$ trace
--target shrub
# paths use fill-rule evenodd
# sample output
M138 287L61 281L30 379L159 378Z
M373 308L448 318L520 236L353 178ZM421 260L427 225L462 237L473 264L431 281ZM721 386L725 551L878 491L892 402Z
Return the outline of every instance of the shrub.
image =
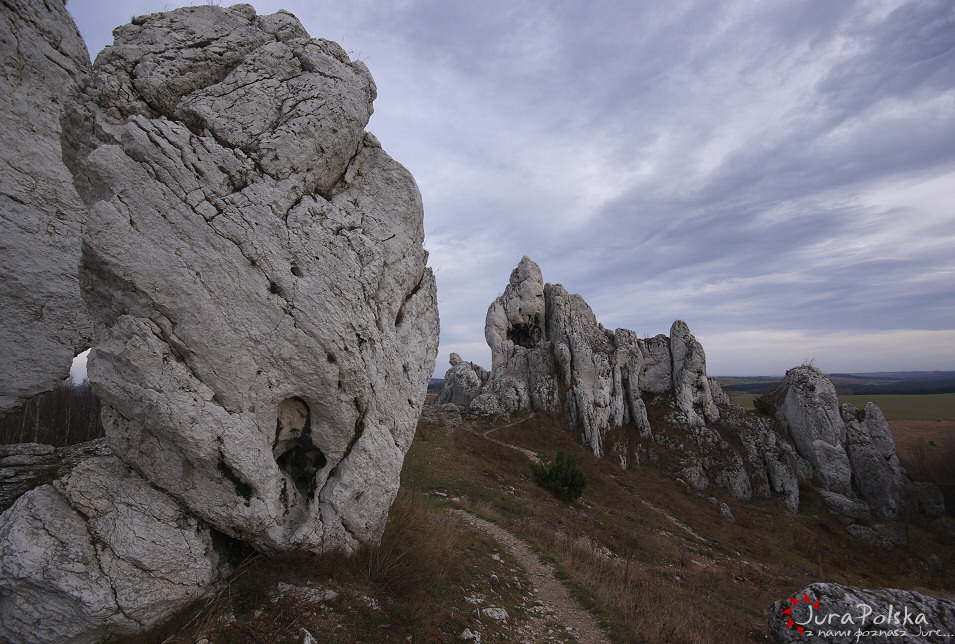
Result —
M585 474L571 454L559 451L555 461L550 464L532 464L532 473L535 482L552 493L558 498L567 501L572 501L580 497L587 482Z
M764 416L773 417L775 413L775 407L766 397L758 397L753 400L754 409L758 413Z

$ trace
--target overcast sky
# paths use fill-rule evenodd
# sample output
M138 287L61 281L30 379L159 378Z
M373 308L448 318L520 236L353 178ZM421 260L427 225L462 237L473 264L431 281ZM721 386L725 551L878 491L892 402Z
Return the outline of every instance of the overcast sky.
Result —
M705 348L710 375L774 375L812 358L823 371L955 370L955 2L943 1L690 1L644 2L396 0L251 2L261 15L285 8L297 16L312 36L332 39L369 66L379 90L370 126L390 155L412 171L424 196L426 243L437 278L442 333L436 373L443 376L450 351L490 368L483 332L486 309L507 284L509 274L525 253L540 265L545 278L583 296L606 328L627 327L643 335L667 333L673 320L684 319ZM112 40L111 29L134 16L183 6L183 2L70 0L68 6L93 56Z

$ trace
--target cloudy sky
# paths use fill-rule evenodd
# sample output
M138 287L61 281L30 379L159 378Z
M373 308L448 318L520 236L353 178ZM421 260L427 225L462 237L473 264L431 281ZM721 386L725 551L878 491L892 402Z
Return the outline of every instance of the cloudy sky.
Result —
M438 283L442 333L436 373L443 374L449 352L490 367L483 329L487 305L504 290L510 271L526 253L540 265L545 278L583 296L606 328L627 327L643 335L666 333L674 319L684 319L705 348L710 375L774 375L812 358L824 371L955 370L955 4L949 0L690 1L640 2L484 0L316 1L251 2L260 14L287 8L299 18L312 36L334 40L371 68L379 93L370 127L390 154L413 172L425 200L427 246ZM111 29L137 15L193 4L160 0L71 0L68 6L93 56L111 41Z

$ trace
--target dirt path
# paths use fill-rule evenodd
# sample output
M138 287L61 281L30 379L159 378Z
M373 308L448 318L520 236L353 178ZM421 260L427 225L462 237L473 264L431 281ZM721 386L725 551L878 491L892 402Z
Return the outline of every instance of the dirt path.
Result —
M551 623L556 622L563 627L562 635L583 644L609 644L609 640L592 615L583 608L572 598L564 585L556 579L553 567L542 563L528 544L496 525L461 510L450 510L453 514L475 529L493 538L512 555L526 572L528 579L534 584L541 607L541 611L529 611L530 632L525 633L528 642L545 641L544 636L553 639Z
M524 422L534 417L534 413L531 413L530 415L517 421L510 423L506 425L493 427L483 432L477 432L466 426L462 428L476 435L482 436L493 443L522 453L534 463L540 463L540 460L536 453L530 450L504 442L490 436L490 434L498 430L507 428Z

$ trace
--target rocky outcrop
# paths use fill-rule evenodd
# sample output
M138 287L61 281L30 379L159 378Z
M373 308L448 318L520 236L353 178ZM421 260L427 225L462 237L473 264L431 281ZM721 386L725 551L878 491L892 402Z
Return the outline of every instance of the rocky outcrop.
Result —
M891 589L870 590L825 583L815 583L796 593L792 597L776 602L765 611L773 639L777 644L807 641L824 641L836 644L847 644L860 641L876 644L886 644L898 642L949 642L955 629L955 602L928 596L917 592Z
M140 632L207 593L211 585L226 573L213 546L211 530L112 456L87 459L65 477L24 494L0 519L0 636L12 642L99 642L109 635L132 635Z
M780 498L795 513L799 504L798 470L811 474L811 468L769 424L733 405L717 383L707 378L704 350L683 321L674 321L669 334L642 339L629 329L605 330L581 296L568 293L562 285L545 283L539 267L526 256L512 272L505 292L490 305L484 330L493 357L491 374L454 354L439 403L453 403L474 413L505 416L537 410L563 415L598 456L608 451L622 467L659 459L658 448L677 451L676 477L699 491L713 483L740 500ZM648 403L666 411L664 422L655 434L648 415ZM608 431L632 426L637 436L616 432L612 444L604 445ZM730 415L720 423L722 413Z
M62 161L60 120L63 104L78 92L90 69L89 56L83 42L61 1L9 0L0 14L0 148L5 163L0 163L0 323L0 346L5 366L0 372L0 413L8 411L36 394L51 390L67 376L73 356L91 346L92 326L79 295L77 269L80 257L80 240L88 214L74 187L71 174Z
M912 487L900 466L889 426L880 409L870 401L862 412L847 404L839 407L835 388L827 377L813 366L804 365L788 371L783 381L764 397L774 408L776 419L791 437L800 455L811 463L814 482L824 493L824 499L829 509L849 523L869 517L869 509L878 516L893 518L900 512L905 490ZM865 511L859 509L858 497L868 505Z
M445 373L445 383L435 402L436 405L452 404L461 407L467 407L488 380L489 374L485 369L471 362L464 362L457 353L451 353L450 358L451 368Z
M886 517L895 517L899 510L903 484L903 475L889 425L878 406L870 401L861 412L848 403L841 407L842 415L847 428L847 440L846 447L852 469L853 484L859 495Z
M89 358L90 382L103 404L104 429L115 452L155 484L219 530L264 550L353 548L380 537L433 367L438 325L434 277L426 265L421 198L413 178L364 131L377 90L365 64L351 61L336 43L310 38L291 13L257 16L250 5L202 6L142 17L114 31L115 42L97 57L92 82L77 103L75 114L91 127L75 124L69 140L77 184L92 213L81 262L83 297L95 317L98 339Z
M215 544L237 538L262 551L353 549L380 539L432 372L439 334L435 285L423 245L423 208L415 181L365 130L377 90L369 72L333 42L311 39L291 13L258 16L249 4L225 9L208 5L141 17L114 32L115 42L98 56L88 82L56 120L62 123L62 157L90 216L81 246L72 227L73 275L77 256L82 299L93 316L95 338L88 365L91 385L103 404L102 419L112 454L81 460L59 479L24 493L0 518L0 637L15 641L89 641L142 631L205 593L228 571ZM54 42L65 29L81 42L62 7L55 3L23 5L22 23ZM69 97L70 87L50 87L57 96Z
M511 415L521 411L540 410L564 414L597 456L604 453L603 438L610 429L632 423L644 438L652 436L643 394L671 394L682 423L694 427L719 419L719 412L713 400L705 370L705 358L702 347L682 321L675 322L669 335L643 339L625 328L611 332L602 326L581 296L570 293L559 284L545 284L539 266L525 256L511 274L507 289L489 307L484 332L492 353L492 372L480 392L469 403L470 410L488 415Z
M822 489L848 496L852 494L850 462L845 449L847 431L841 416L835 389L831 382L821 371L811 365L804 365L787 371L785 378L767 397L775 403L775 418L788 433L800 454L811 463L815 482Z

